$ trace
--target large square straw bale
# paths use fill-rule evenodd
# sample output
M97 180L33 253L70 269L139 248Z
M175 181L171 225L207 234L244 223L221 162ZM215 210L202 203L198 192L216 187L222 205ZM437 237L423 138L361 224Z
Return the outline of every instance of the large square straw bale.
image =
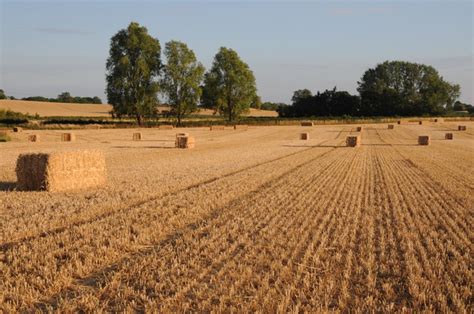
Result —
M132 139L135 141L140 141L142 138L142 133L140 132L137 132L133 133Z
M346 146L351 147L359 147L361 144L361 137L359 136L348 136L346 139Z
M419 136L418 139L418 144L421 145L430 145L430 136Z
M85 151L76 151L30 154L21 154L18 158L16 167L16 171L18 182L17 187L21 190L42 190L54 192L77 190L106 186L106 166L104 154L99 151Z
M36 134L32 134L28 135L28 141L31 142L39 142L40 140L40 136Z
M300 140L309 140L309 133L307 132L303 132L305 133L300 133Z
M301 126L313 126L314 125L313 122L307 121L303 121L305 122L301 122Z
M75 141L75 134L73 133L62 133L61 136L61 140L64 141L68 142Z
M194 137L188 136L178 136L176 139L176 147L179 148L190 149L195 147L195 141Z
M458 131L466 131L467 129L468 128L464 125L459 125L458 127Z
M453 140L453 133L446 133L445 135L445 139L448 140Z

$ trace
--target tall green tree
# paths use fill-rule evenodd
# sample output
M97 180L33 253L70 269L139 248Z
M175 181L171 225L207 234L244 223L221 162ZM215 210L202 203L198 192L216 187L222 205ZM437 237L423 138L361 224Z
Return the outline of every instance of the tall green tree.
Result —
M405 115L440 114L453 105L460 94L460 89L459 85L447 83L432 66L421 64L399 61L387 61L371 69L367 70L363 75L359 84L358 90L361 96L361 103L360 114L365 115Z
M128 27L117 32L111 39L110 50L110 54L106 64L106 79L107 85L106 90L108 101L113 107L113 113L117 116L127 116L136 118L138 124L142 125L145 118L153 116L156 113L158 102L157 94L159 90L159 83L158 78L160 74L162 66L160 57L161 49L159 40L149 35L147 29L132 21Z
M164 53L168 62L164 67L164 76L161 84L163 93L167 96L169 104L171 105L180 126L182 117L197 110L197 104L201 96L201 89L200 85L203 79L205 69L201 63L197 61L196 57L193 51L188 48L186 44L178 41L171 41L166 43Z
M209 72L205 74L204 85L205 90L204 95L210 99L216 101L215 105L218 111L226 115L229 121L232 121L248 110L250 106L256 97L256 84L254 75L247 64L243 62L234 50L223 47L221 47L214 59L212 67Z

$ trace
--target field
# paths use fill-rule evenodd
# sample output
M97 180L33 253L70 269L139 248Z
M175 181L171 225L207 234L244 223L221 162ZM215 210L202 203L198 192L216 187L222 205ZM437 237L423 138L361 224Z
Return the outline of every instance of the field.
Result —
M33 115L37 114L41 117L100 117L104 118L110 116L109 112L112 110L112 106L107 104L81 104L61 103L14 100L0 100L0 109L7 110L7 109L25 114ZM278 116L276 111L259 110L251 108L247 116L262 117L274 117ZM212 115L214 111L207 109L202 109L196 114L201 115ZM169 110L169 107L164 106L160 106L158 111Z
M143 141L132 141L133 129L78 130L76 142L60 142L59 131L33 131L41 135L41 143L26 142L29 131L14 133L12 142L0 144L0 311L71 311L248 312L317 312L329 310L470 312L474 311L473 284L474 122L464 122L468 131L458 132L454 123L396 125L394 130L388 130L386 124L363 125L361 148L345 148L345 136L358 134L355 125L258 127L242 130L210 131L204 128L185 129L197 139L195 150L172 149L175 134L181 130L142 129ZM15 163L19 153L71 149L102 149L106 155L109 182L107 188L71 193L15 192ZM431 146L417 146L418 135L431 135ZM299 141L299 132L309 132L309 141ZM445 132L454 133L454 141L444 140Z

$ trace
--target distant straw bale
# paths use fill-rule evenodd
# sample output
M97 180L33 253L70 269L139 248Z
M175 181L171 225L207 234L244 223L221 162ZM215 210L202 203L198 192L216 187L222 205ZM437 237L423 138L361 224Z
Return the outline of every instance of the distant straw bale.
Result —
M436 118L435 117L434 122L439 123L444 122L444 119L442 118Z
M309 133L307 132L303 132L305 133L300 133L300 140L309 140Z
M305 122L301 122L301 126L313 126L314 124L313 122L309 121L303 121Z
M142 133L140 132L135 132L137 133L133 133L132 139L135 141L140 141L142 138Z
M446 133L445 135L445 139L448 140L453 140L453 133Z
M18 133L23 131L23 128L21 127L13 127L13 132Z
M464 125L459 125L458 127L458 131L466 131L467 129L468 128Z
M394 125L393 124L389 124L388 127L388 129L394 129Z
M176 139L175 145L177 148L190 149L195 147L195 141L194 137L188 136L177 136Z
M234 130L248 130L248 125L234 125Z
M419 121L419 125L422 125L423 123L423 121Z
M74 133L62 133L61 138L62 141L64 142L68 142L75 141L76 138Z
M430 145L430 136L419 136L418 139L418 144L421 145Z
M210 128L211 132L213 130L225 130L225 126L223 125L211 125Z
M361 144L361 138L358 134L358 136L348 136L346 139L346 146L351 147L359 147Z
M32 134L28 135L28 141L31 142L39 142L40 140L40 136L36 134Z
M356 127L356 131L359 132L361 132L363 128L361 126L357 126L359 127Z
M21 154L18 158L16 167L16 171L18 182L17 187L21 190L42 190L54 192L77 190L106 186L106 166L104 154L99 151L86 151L77 151L31 154Z

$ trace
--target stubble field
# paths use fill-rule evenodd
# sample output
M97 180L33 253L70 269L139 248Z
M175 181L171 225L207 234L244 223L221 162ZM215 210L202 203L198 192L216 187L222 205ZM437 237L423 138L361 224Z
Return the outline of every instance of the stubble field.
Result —
M474 123L464 122L468 131L458 132L456 123L397 125L392 131L384 124L365 125L362 134L362 147L345 148L346 135L356 134L354 125L266 127L254 127L247 130L210 131L202 128L184 130L196 138L196 148L191 150L174 149L174 135L181 130L142 129L143 141L131 141L133 129L76 131L77 142L60 142L60 131L37 131L42 141L38 143L26 142L28 131L14 134L12 143L0 143L0 311L158 311L162 312L211 311L313 312L322 310L401 311L405 310L473 312L473 277ZM72 193L15 192L15 161L20 153L88 148L104 150L106 156L109 183L106 188ZM432 146L417 146L417 135L431 135ZM310 132L310 141L298 140L299 132ZM443 140L446 132L454 133L454 141Z

